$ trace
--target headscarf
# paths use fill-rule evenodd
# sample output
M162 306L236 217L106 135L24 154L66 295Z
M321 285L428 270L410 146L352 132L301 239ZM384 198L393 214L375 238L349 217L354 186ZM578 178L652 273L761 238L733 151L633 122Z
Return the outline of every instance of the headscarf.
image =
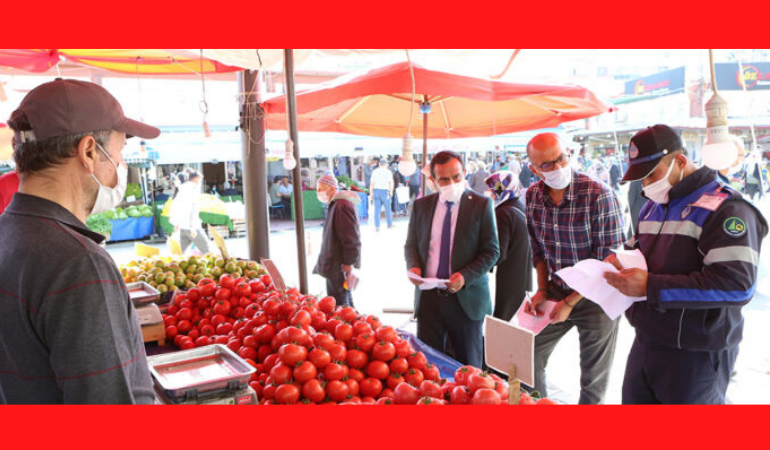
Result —
M501 204L511 198L517 198L521 196L522 190L519 179L510 171L499 171L494 173L485 179L486 184L493 194L496 206L497 205Z

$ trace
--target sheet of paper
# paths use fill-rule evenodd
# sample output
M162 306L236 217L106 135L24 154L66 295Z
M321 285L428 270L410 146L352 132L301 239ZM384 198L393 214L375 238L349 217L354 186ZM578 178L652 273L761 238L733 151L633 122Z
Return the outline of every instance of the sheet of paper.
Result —
M286 292L286 286L283 278L280 272L274 263L269 259L261 259L262 264L265 268L273 283L277 291Z
M596 303L602 308L609 318L614 320L630 307L634 302L646 300L646 297L631 297L623 294L615 288L608 284L604 277L605 272L619 272L612 264L593 259L587 259L579 262L573 266L561 270L556 273L569 287L582 295L587 299Z
M531 331L487 315L485 321L485 361L488 366L507 374L511 365L516 366L516 374L520 381L530 386L534 386L534 346L535 336Z
M623 268L639 268L646 271L648 270L645 257L639 249L629 250L621 249L612 250L617 256L618 260Z
M512 319L510 323L531 331L536 336L551 322L550 316L557 302L547 301L538 306L538 310L543 312L543 316L537 317L525 312L525 305L531 302L529 295L527 295L521 305L519 309Z
M423 278L417 275L412 272L407 272L408 277L411 279L422 282L422 284L418 286L420 290L445 289L450 281L445 279L431 278Z

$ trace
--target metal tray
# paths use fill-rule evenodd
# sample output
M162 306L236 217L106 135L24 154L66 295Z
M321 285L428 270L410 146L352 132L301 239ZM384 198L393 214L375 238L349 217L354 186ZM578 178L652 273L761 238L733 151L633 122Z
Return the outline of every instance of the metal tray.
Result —
M129 296L135 307L159 301L160 299L160 292L148 284L143 282L136 282L134 283L128 283L126 286L129 292Z
M184 398L193 399L206 392L219 390L232 391L245 389L251 376L256 370L224 345L217 344L161 355L151 356L147 358L150 370L155 382L161 389L164 395L170 399Z

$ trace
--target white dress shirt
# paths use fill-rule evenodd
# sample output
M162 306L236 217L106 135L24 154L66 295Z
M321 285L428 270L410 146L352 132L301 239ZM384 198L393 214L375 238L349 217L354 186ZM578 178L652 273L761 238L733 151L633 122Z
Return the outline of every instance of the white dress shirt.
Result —
M430 239L429 252L426 268L426 273L422 276L425 278L435 278L438 272L443 225L447 210L446 202L439 196L432 224ZM451 212L451 231L449 261L450 274L454 272L451 264L451 257L455 235L459 207L459 203L452 205Z

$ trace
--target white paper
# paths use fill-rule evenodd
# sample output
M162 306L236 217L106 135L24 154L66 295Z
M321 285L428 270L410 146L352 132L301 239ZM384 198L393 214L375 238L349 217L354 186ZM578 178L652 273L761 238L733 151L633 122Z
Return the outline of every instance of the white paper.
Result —
M442 289L446 289L449 282L449 280L434 278L423 278L417 275L412 272L407 272L408 277L411 279L422 282L422 284L418 286L420 290Z
M507 374L511 365L515 365L517 377L521 382L534 387L534 344L535 338L532 332L519 326L500 320L490 316L486 316L484 329L485 349L485 361L488 366Z
M638 268L647 271L648 269L645 258L642 252L638 249L632 250L621 249L612 250L617 256L619 262L623 268Z
M568 286L579 293L584 297L596 303L602 308L609 318L613 320L617 318L635 302L646 300L646 297L631 297L623 294L615 288L608 284L603 275L607 272L620 273L612 264L594 259L587 259L579 262L573 266L561 270L556 273Z
M527 293L519 309L510 322L511 323L520 327L531 331L536 336L549 324L551 320L550 316L557 302L549 301L545 301L538 306L537 310L543 312L543 315L539 317L533 316L525 311L525 306L532 301Z

